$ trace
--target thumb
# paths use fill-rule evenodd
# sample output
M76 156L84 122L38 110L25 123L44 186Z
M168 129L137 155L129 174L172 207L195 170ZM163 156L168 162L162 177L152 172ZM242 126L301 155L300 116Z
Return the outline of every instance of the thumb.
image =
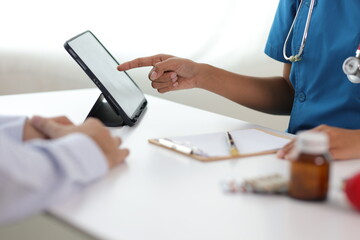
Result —
M63 126L50 119L41 117L39 116L34 116L30 119L30 123L39 131L45 135L51 138L57 138L62 136L65 135L63 131L62 132Z
M172 58L170 58L160 62L156 63L153 68L149 74L150 81L151 80L155 80L161 77L165 72L169 72L169 71L177 73L177 69L179 68L179 62Z

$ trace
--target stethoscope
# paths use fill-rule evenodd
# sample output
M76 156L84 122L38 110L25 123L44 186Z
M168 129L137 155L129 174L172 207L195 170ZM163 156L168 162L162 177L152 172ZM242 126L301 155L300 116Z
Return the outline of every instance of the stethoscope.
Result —
M286 50L288 41L293 30L294 25L296 21L300 10L304 1L302 0L297 11L294 19L286 38L283 47L283 55L285 59L291 62L295 62L300 61L302 56L308 34L308 31L310 23L315 2L315 0L311 0L306 22L300 47L298 53L294 55L288 57L286 54ZM344 72L351 83L360 83L360 43L356 52L355 57L350 57L345 60L342 67Z
M360 83L360 43L356 52L355 57L348 57L344 62L342 67L344 72L347 76L348 80L353 83Z

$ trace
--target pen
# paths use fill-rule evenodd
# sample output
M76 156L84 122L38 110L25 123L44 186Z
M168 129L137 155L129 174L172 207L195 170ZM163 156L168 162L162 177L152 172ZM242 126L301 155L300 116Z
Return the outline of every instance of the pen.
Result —
M235 144L231 134L229 133L231 132L226 132L227 141L230 149L230 152L231 156L235 156L239 155L239 152Z

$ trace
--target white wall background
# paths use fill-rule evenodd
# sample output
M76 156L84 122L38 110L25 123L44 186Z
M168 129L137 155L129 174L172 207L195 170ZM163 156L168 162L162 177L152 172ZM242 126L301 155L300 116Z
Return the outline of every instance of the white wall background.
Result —
M161 53L166 53L188 58L196 61L209 63L235 72L259 76L278 75L282 73L282 65L266 57L263 50L276 8L279 0L154 0L150 1L142 0L131 1L117 0L90 1L80 0L64 0L60 1L38 0L28 1L24 0L12 1L1 0L0 17L0 94L68 89L72 88L93 87L92 83L65 51L62 46L66 40L83 31L91 29L120 63L137 57ZM162 97L259 124L282 130L286 128L288 117L271 116L247 109L211 93L196 89L163 94L159 94L151 88L146 76L150 68L132 70L128 72L146 93Z

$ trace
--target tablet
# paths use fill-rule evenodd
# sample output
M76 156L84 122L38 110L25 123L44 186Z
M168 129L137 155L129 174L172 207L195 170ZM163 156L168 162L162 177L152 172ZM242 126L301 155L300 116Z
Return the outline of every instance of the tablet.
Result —
M123 125L133 126L147 105L147 101L143 93L126 72L121 72L116 69L119 64L95 36L91 31L86 31L65 42L64 46L67 51L80 66L100 90L103 96L112 109L123 121Z

